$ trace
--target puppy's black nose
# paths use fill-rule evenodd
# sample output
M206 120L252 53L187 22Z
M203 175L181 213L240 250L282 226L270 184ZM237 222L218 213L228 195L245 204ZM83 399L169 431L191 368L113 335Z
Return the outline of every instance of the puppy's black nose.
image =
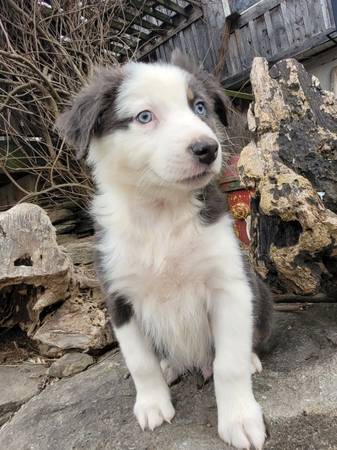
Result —
M189 147L192 153L198 160L201 163L209 165L214 162L217 156L218 152L218 143L213 139L208 138L206 139L198 140Z

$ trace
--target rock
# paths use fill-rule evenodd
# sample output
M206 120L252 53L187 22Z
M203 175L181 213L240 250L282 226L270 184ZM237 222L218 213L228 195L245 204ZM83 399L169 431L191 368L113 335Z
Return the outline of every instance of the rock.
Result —
M75 237L92 236L94 233L94 226L91 218L87 210L77 206L72 202L65 202L63 203L58 203L57 206L50 206L45 209L53 225L55 226L58 240L59 243L63 243L63 240L67 240L69 236Z
M193 376L185 377L171 389L176 410L176 416L170 425L166 424L153 432L142 432L137 424L132 412L135 392L131 378L124 377L127 371L120 353L113 353L84 372L51 385L24 405L0 431L0 447L9 450L52 450L63 449L160 450L229 450L217 436L216 411L213 381L198 390ZM257 398L261 403L270 426L271 437L264 450L337 450L336 426L337 422L337 353L326 336L337 327L337 304L325 305L317 305L300 313L276 313L274 334L271 344L272 351L262 358L264 368L262 374L254 376L254 388Z
M64 247L66 253L71 259L74 265L88 265L93 263L93 246L95 238L91 236L79 239L69 239L68 242L65 242L61 245Z
M332 330L326 333L326 336L330 342L336 346L337 346L337 330Z
M94 358L88 354L82 353L72 352L74 353L68 353L63 356L59 359L54 362L50 367L48 371L48 375L57 378L61 378L73 375L83 371L87 368L94 363Z
M48 356L55 356L69 349L78 349L84 351L102 349L114 341L112 330L105 313L100 303L97 298L93 298L90 294L90 290L81 290L77 295L73 294L71 298L57 309L54 313L46 318L43 323L34 335L34 339L41 343L40 349L41 353Z
M249 123L255 139L242 150L239 162L239 167L242 183L253 192L251 227L251 258L256 271L272 286L275 291L306 295L314 295L320 292L333 297L337 291L337 123L337 100L332 93L321 90L320 86L305 70L301 64L294 60L282 60L269 70L267 60L256 57L252 67L251 80L255 101L249 112Z
M20 204L5 212L0 214L0 291L0 327L9 328L17 325L28 334L30 338L37 341L42 354L55 357L68 349L93 350L102 349L113 342L113 334L106 316L101 292L93 280L82 274L79 268L75 268L71 259L57 243L55 229L45 211L38 206L31 204ZM92 238L83 239L86 243L77 257L77 263L89 258ZM75 257L79 247L75 244L70 256ZM61 220L62 214L54 219Z
M58 208L54 207L56 206L47 208L45 210L54 226L58 225L58 224L66 222L75 218L77 212L73 204L66 204L62 203L64 204L58 204Z
M41 312L46 308L66 299L69 295L71 261L61 250L57 244L55 231L47 215L41 207L31 204L19 204L9 210L0 214L0 327L10 328L17 324L31 336L39 324Z
M32 364L27 362L20 365L11 365L13 366L0 365L0 426L8 420L21 405L31 399L35 395L40 392L40 386L42 378L46 373L46 367L41 365Z

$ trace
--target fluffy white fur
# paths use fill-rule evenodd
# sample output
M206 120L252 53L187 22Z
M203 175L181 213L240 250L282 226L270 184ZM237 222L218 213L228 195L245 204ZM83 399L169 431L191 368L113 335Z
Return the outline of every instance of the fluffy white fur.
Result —
M221 169L221 151L210 168L209 174L195 181L183 181L200 173L203 169L186 149L192 141L204 136L217 140L215 132L190 109L186 96L189 74L178 67L163 65L129 64L116 101L119 117L134 116L144 110L151 110L155 115L155 121L144 126L133 121L127 130L117 130L102 138L93 140L90 145L89 160L98 188L92 211L99 225L104 231L100 249L111 292L119 291L131 299L135 314L129 322L116 328L115 332L136 387L137 397L134 411L141 427L152 429L173 418L174 411L165 377L170 381L185 370L195 367L206 370L213 364L216 397L218 409L218 427L220 438L238 448L263 448L265 432L261 409L254 398L251 385L252 319L252 293L246 278L238 244L234 236L230 218L226 216L216 223L206 226L201 223L198 213L200 205L194 194L196 188L206 185ZM153 349L152 342L166 353L167 359L160 364ZM254 358L253 365L260 367Z

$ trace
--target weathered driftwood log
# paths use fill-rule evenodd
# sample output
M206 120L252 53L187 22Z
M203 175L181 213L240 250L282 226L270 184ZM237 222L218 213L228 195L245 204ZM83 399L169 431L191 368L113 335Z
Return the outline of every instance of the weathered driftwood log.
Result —
M9 328L17 325L40 344L44 354L57 353L69 348L75 348L85 350L102 348L112 341L112 336L97 289L93 295L93 286L83 286L75 272L72 261L57 244L55 229L45 211L36 205L28 204L20 204L5 212L0 214L0 327Z
M337 294L337 101L333 94L322 90L317 79L307 73L301 64L292 59L281 61L269 70L265 58L255 58L252 69L251 80L255 100L248 113L249 128L254 134L254 139L243 149L239 162L240 175L243 183L253 191L251 238L251 258L257 272L280 292L290 292L296 294L312 295L321 292L331 295Z
M40 343L40 349L41 353L49 355L54 355L69 349L79 349L85 351L96 351L102 349L114 341L111 328L108 323L103 307L95 296L91 295L90 290L84 289L78 290L75 286L71 288L71 297L60 306L53 314L46 317L41 325L33 335L33 339Z
M2 327L9 327L18 324L30 334L34 332L39 320L41 311L69 297L69 293L71 262L57 245L55 232L46 213L40 207L30 204L20 204L5 212L0 214L0 312L0 322Z

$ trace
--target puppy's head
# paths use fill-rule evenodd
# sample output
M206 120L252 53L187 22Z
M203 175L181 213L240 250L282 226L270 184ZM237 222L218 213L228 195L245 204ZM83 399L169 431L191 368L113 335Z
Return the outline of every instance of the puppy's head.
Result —
M153 64L137 63L129 63L123 66L100 70L74 100L72 107L60 116L57 125L67 141L76 148L78 158L88 155L88 162L93 168L94 176L99 184L110 185L119 182L151 189L155 188L181 189L189 191L205 186L214 175L220 171L222 156L218 134L220 128L227 125L226 113L227 101L220 88L211 76L196 69L179 54L175 54L170 64L158 63Z

